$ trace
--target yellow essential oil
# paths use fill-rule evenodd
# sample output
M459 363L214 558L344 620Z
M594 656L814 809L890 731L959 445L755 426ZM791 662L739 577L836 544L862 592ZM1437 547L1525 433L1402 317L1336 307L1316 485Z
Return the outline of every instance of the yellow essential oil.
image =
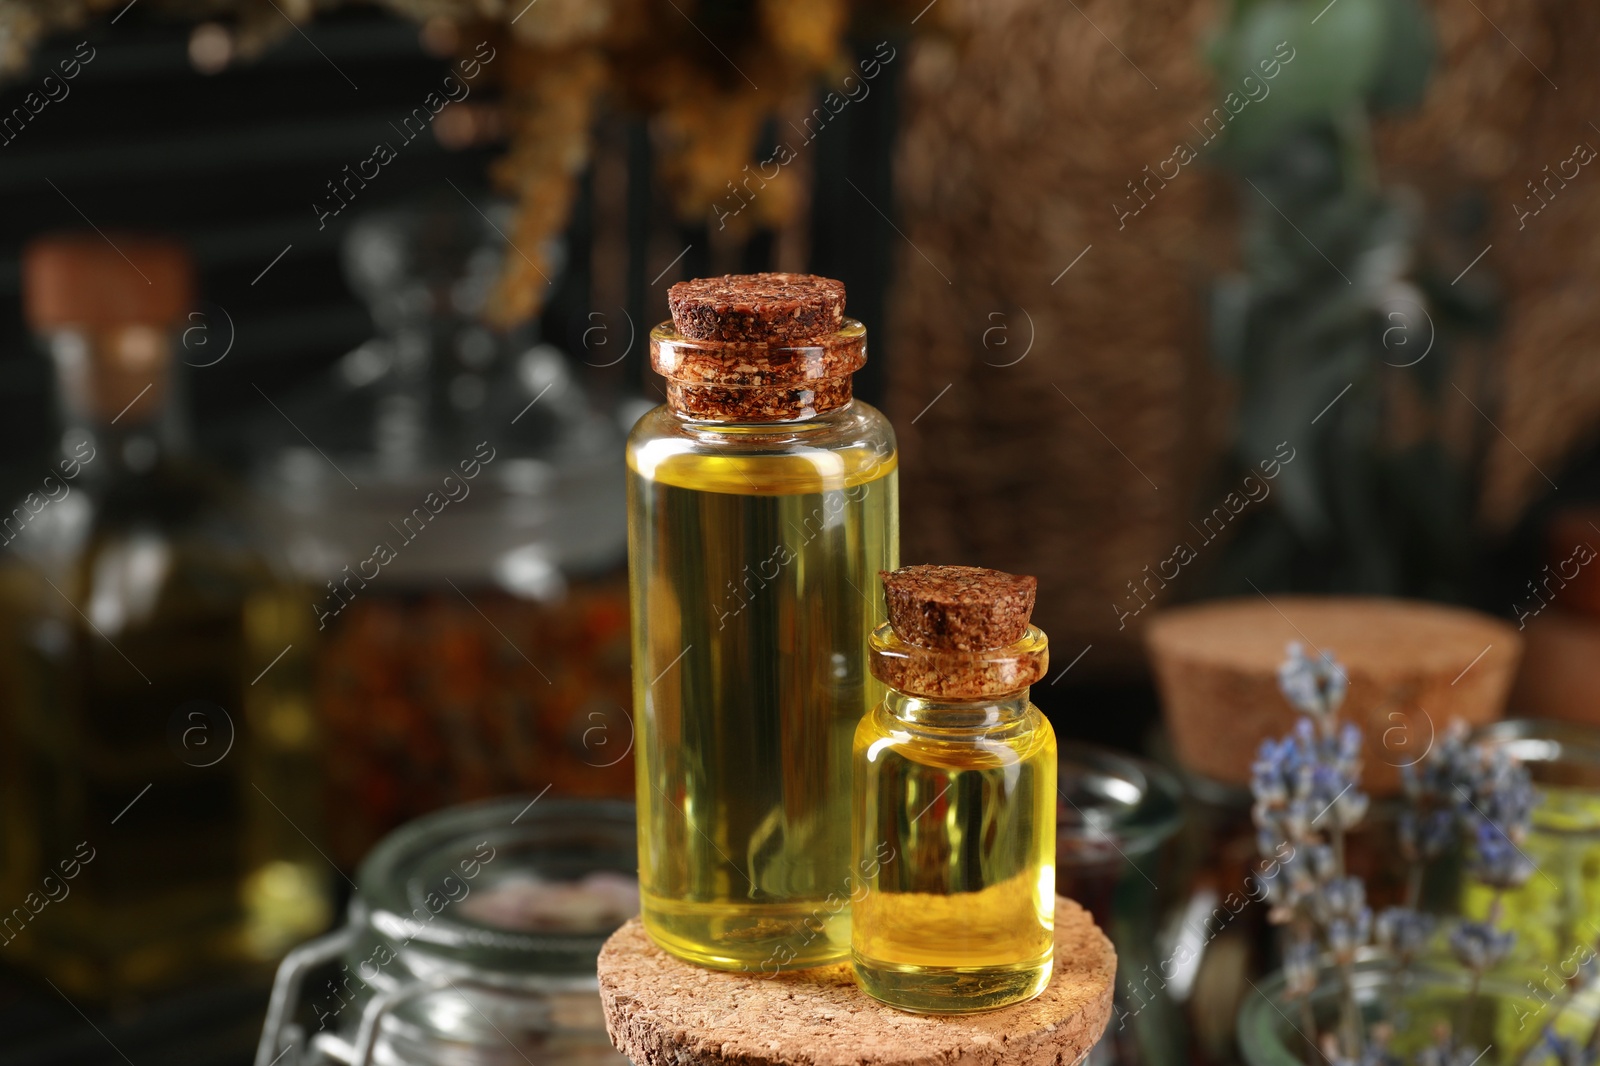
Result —
M1050 724L1028 700L1027 682L1016 685L1016 666L1037 677L1047 666L1045 637L1032 627L1010 648L989 652L925 651L905 643L885 624L872 638L873 672L892 685L884 700L861 721L854 738L853 834L857 880L853 908L852 961L857 981L868 994L896 1008L921 1013L964 1013L988 1010L1031 999L1049 983L1053 952L1057 745ZM975 686L949 686L963 698L916 694L906 688L940 689L941 685L917 685L918 662L954 679L975 670ZM898 659L904 670L879 670ZM986 687L993 695L969 695Z
M883 690L867 671L865 642L881 612L878 573L897 564L897 461L887 420L867 405L852 401L821 414L775 423L745 423L683 417L683 396L674 389L666 406L645 415L630 437L628 488L642 921L657 944L679 958L722 969L770 972L840 961L849 953L850 840L850 742L857 723Z

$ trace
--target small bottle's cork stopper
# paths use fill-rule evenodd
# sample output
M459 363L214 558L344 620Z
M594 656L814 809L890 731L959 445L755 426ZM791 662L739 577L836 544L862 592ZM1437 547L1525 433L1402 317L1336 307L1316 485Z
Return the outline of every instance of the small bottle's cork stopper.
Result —
M700 340L784 343L824 338L842 327L846 288L840 281L813 275L788 273L760 273L688 280L670 286L668 300L675 328L685 339Z
M916 565L881 573L890 623L896 635L907 644L930 649L973 652L1006 648L1020 640L1027 631L1037 592L1037 578L977 567L932 565Z

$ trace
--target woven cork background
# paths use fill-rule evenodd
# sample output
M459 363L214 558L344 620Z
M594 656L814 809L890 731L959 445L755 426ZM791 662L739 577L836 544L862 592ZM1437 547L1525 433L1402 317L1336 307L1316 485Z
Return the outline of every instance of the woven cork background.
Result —
M1232 179L1200 165L1185 168L1140 215L1119 222L1113 206L1211 103L1214 90L1201 53L1219 12L1212 0L1151 0L1134 8L1109 0L943 0L926 14L943 32L918 39L907 58L906 117L897 156L898 205L907 241L898 248L888 408L903 444L903 561L969 563L1040 576L1037 621L1065 662L1090 642L1096 647L1075 669L1079 680L1140 669L1139 629L1153 611L1120 629L1113 604L1130 602L1126 583L1172 551L1226 445L1231 419L1228 390L1208 365L1205 300L1209 283L1236 260ZM1481 364L1446 394L1452 436L1475 433L1487 447L1481 523L1490 537L1509 529L1575 449L1591 443L1600 413L1600 363L1589 349L1599 331L1600 168L1589 168L1522 232L1512 205L1544 167L1568 158L1579 139L1600 146L1588 116L1599 115L1600 71L1588 53L1600 35L1600 8L1545 0L1442 0L1434 5L1441 65L1419 114L1379 124L1377 141L1385 182L1409 184L1424 194L1432 223L1476 201L1487 220L1429 249L1439 264L1462 267L1493 244L1460 284L1492 286L1504 294L1505 320ZM1482 422L1469 397L1505 434Z

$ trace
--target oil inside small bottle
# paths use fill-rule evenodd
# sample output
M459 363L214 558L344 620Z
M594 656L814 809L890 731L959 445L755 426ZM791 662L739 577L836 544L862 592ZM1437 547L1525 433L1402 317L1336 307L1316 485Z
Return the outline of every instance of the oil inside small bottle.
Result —
M903 1010L931 1013L972 1013L1008 1005L1036 996L1050 980L1053 950L1056 743L1050 725L1028 701L1025 691L1004 700L933 702L894 691L860 723L855 736L854 823L859 864L854 902L853 962L858 981L870 995Z
M658 945L689 962L726 969L772 972L840 960L849 953L850 843L850 741L856 724L884 689L867 671L865 643L883 608L877 572L897 565L896 459L890 439L848 448L780 448L708 454L666 427L674 417L663 409L641 422L629 451L629 507L642 921Z

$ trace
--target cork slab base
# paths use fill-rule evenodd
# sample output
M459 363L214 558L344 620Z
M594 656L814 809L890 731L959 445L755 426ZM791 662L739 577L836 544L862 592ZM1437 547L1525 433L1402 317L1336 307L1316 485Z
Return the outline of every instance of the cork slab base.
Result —
M608 1032L615 1046L638 1066L982 1066L1074 1066L1102 1035L1110 1017L1116 965L1114 948L1081 906L1058 896L1055 915L1055 962L1051 982L1041 996L1024 1004L980 1014L937 1017L903 1013L876 1002L856 987L847 964L773 975L730 973L701 969L667 955L651 942L637 918L613 934L599 956L599 981Z

